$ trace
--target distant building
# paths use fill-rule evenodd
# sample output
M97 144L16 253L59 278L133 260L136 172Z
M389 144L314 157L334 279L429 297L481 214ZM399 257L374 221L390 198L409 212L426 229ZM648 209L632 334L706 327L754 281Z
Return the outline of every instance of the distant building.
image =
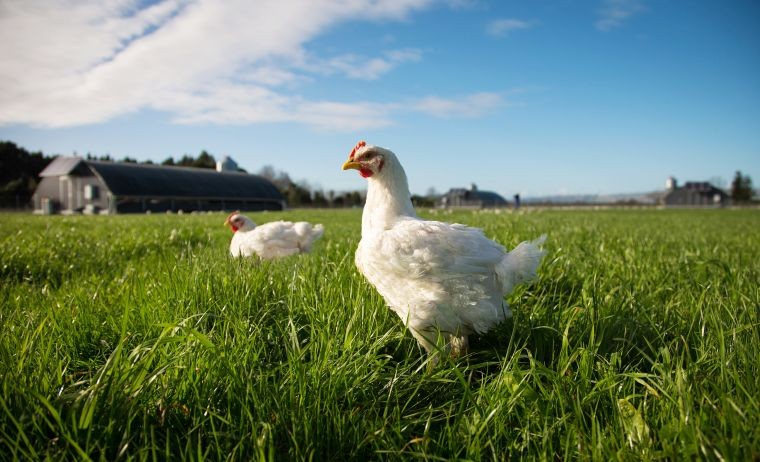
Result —
M667 207L720 207L728 204L728 195L720 189L707 182L686 182L683 186L679 187L675 178L669 177L666 181L666 190L662 200L663 204Z
M272 183L260 176L228 171L219 172L209 169L87 160L79 157L57 157L40 174L41 180L33 196L35 210L39 213L130 213L174 211L257 210L282 210L285 206L285 199Z
M216 168L217 172L238 172L239 170L238 164L231 158L228 156L224 156L221 160L216 162Z
M473 183L469 189L463 188L455 188L451 189L437 200L437 205L441 207L455 207L478 208L507 207L509 204L502 196L494 192L480 190Z

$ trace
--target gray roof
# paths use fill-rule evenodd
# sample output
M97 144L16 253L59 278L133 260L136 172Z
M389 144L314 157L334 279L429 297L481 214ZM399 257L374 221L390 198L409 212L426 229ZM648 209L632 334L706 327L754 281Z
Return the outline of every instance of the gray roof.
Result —
M507 202L502 196L495 192L479 190L475 192L477 199L487 203L500 204L507 204Z
M222 199L226 198L267 200L281 201L285 199L271 182L260 176L239 172L219 172L209 169L114 162L87 160L76 157L58 157L39 176L57 176L70 174L78 169L80 163L85 164L96 175L100 177L112 194L127 197L184 197L202 199Z
M450 197L458 197L463 200L470 201L481 201L485 204L490 205L506 205L508 203L502 196L495 192L477 189L453 188L443 196Z
M61 176L70 174L83 160L82 157L58 156L40 172L39 176L44 177Z

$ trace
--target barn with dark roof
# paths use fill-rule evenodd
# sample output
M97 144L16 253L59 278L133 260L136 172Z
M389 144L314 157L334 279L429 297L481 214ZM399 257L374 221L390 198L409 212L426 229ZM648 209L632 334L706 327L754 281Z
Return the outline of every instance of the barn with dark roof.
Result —
M262 177L240 172L218 171L209 169L87 160L80 157L58 157L40 173L41 180L33 197L35 209L39 213L133 213L175 211L215 211L241 209L246 210L282 210L285 206L284 197L271 182Z
M491 191L479 190L474 183L469 189L463 188L452 188L445 194L438 199L437 205L443 207L480 208L506 207L510 204L499 194Z
M728 204L729 198L726 193L708 182L686 182L684 186L678 186L676 179L670 176L666 182L666 191L661 202L667 207L721 207Z

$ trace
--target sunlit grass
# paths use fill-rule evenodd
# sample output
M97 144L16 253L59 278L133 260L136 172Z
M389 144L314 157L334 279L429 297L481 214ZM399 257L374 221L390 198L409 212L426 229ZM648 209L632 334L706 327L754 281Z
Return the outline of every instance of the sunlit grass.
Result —
M283 218L325 223L326 232L311 254L273 262L230 259L223 214L80 217L1 216L0 227L0 379L0 459L196 460L309 459L325 460L410 459L694 459L752 460L760 456L760 212L732 210L650 211L425 212L426 217L475 225L508 247L546 232L548 253L535 284L520 288L509 297L515 317L474 342L471 356L429 368L422 350L354 267L353 253L360 236L360 210L251 213L257 223Z

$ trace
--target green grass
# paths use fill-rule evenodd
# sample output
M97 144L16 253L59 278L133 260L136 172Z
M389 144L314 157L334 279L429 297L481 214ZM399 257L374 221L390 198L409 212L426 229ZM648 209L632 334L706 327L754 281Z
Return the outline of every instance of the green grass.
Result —
M449 459L630 460L671 459L759 460L760 454L760 212L748 210L548 211L518 213L426 213L426 217L475 225L508 247L546 232L548 253L535 284L518 288L509 298L515 317L483 337L472 339L472 355L428 369L425 356L400 322L354 268L353 253L360 236L360 210L251 214L257 223L282 218L323 222L327 230L311 254L274 262L238 261L228 257L229 231L222 226L223 214L95 217L45 217L6 214L0 218L0 459L103 460L286 460Z

